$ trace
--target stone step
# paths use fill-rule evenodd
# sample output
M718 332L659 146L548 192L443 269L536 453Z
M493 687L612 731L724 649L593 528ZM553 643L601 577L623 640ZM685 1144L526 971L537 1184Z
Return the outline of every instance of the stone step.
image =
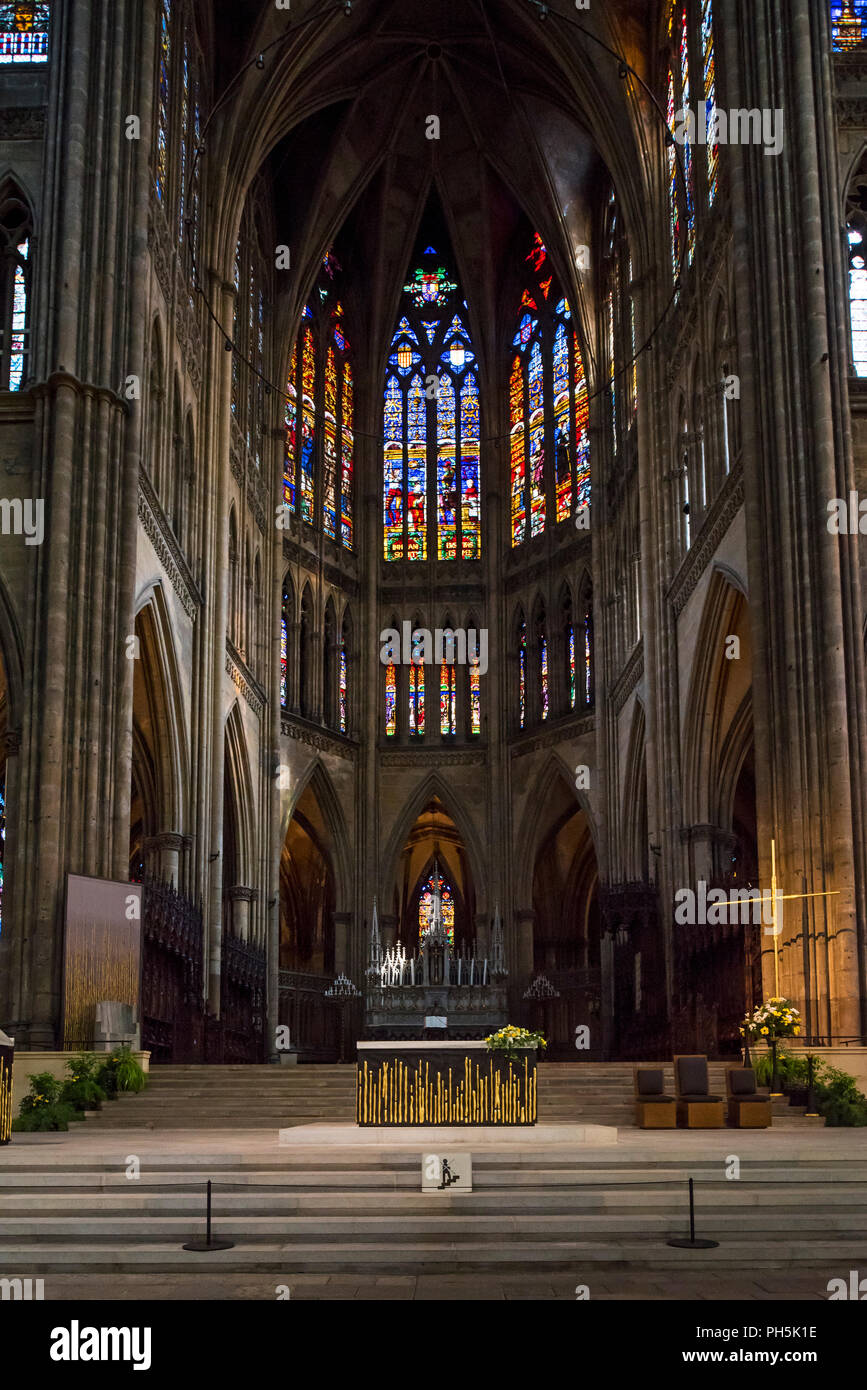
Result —
M834 1241L796 1238L724 1239L715 1250L685 1250L667 1246L663 1235L613 1240L608 1235L598 1240L505 1241L501 1240L435 1240L423 1246L399 1239L383 1243L350 1241L286 1246L281 1240L254 1244L238 1239L233 1250L205 1253L183 1251L180 1240L142 1244L116 1241L98 1245L84 1240L59 1246L32 1242L4 1242L3 1265L7 1277L19 1269L25 1275L42 1276L53 1271L81 1270L174 1272L198 1269L213 1272L263 1271L284 1279L307 1270L340 1273L379 1271L415 1274L463 1270L558 1267L582 1272L591 1265L635 1266L647 1275L654 1270L735 1266L767 1269L832 1262L858 1260L865 1248L861 1236L848 1241L838 1235Z

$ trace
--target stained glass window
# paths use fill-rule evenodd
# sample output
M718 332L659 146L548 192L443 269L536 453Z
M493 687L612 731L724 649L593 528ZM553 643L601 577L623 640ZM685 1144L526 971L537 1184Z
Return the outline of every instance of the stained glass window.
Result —
M480 672L479 665L470 663L469 668L470 725L470 731L473 736L479 735L481 730L480 691Z
M524 440L525 428L524 379L520 357L514 357L510 385L510 411L511 433L510 437L512 544L516 545L524 539L526 526L525 489L525 451Z
M460 482L462 559L478 559L480 555L480 433L479 388L475 372L466 373L461 389L461 478Z
M617 400L615 366L615 324L614 293L613 289L609 293L606 303L607 321L607 344L612 444L613 452L616 456L618 449L617 420ZM616 268L614 273L616 285Z
M440 731L443 736L455 735L457 726L456 715L456 667L454 663L443 661L440 668Z
M353 385L352 370L349 361L345 361L343 367L343 384L341 426L341 453L342 463L341 486L341 537L343 545L349 549L353 547L353 501L352 497L354 461Z
M576 671L574 626L570 623L567 632L567 667L570 707L574 709L576 698Z
M386 693L385 714L386 736L394 736L397 731L397 683L396 668L394 663L389 663L386 669Z
M592 674L592 609L588 604L584 617L584 690L585 704L590 707L593 703Z
M688 132L685 132L683 150L684 164L688 263L692 265L695 249L695 218L692 155L692 148ZM680 58L681 68L681 105L684 110L692 111L691 98L689 60L689 30L687 5L683 4L681 14Z
M849 291L852 349L852 355L855 374L860 377L867 376L867 246L863 232L851 225L848 233L849 253Z
M324 399L324 419L323 430L324 442L323 497L323 527L325 534L333 539L336 534L336 500L335 493L337 469L337 372L334 348L329 346L326 353Z
M294 514L296 505L295 470L296 446L297 398L296 384L297 368L297 342L293 347L287 383L285 407L284 480L284 503Z
M522 620L519 627L519 647L518 651L519 673L519 720L521 729L526 726L526 659L527 655L526 626Z
M49 3L10 3L0 5L0 64L42 64L48 61L50 7Z
M315 433L315 382L316 374L314 340L312 328L308 326L304 328L301 370L301 422L300 455L298 474L300 497L300 513L302 519L312 524L314 520L314 455Z
M285 707L287 703L288 688L287 685L288 673L287 669L288 659L288 628L285 613L281 618L281 705Z
M316 316L308 303L304 309L300 328L293 346L286 387L284 474L284 502L290 511L312 525L316 524L317 468L321 469L321 522L324 535L351 550L353 543L353 483L354 457L353 374L349 356L350 346L345 330L342 305L338 302L332 311L319 306ZM339 270L339 262L332 257L332 269ZM262 336L260 296L260 341ZM317 430L317 408L321 411Z
M456 282L449 278L437 252L429 246L406 285L387 369L384 399L383 514L383 552L386 560L475 559L480 558L480 435L478 379L474 368L475 356Z
M168 191L168 153L171 63L171 0L160 0L159 23L159 54L157 112L156 189L160 202L165 202Z
M711 207L716 197L718 181L719 144L716 138L716 86L712 0L702 0L702 15L701 19L704 78L707 165L708 189L708 202Z
M23 382L28 352L28 299L27 266L29 258L29 238L24 238L15 249L13 279L8 390L13 391L20 390Z
M450 946L454 946L455 922L455 909L452 889L441 873L436 873L440 896L443 925L447 933ZM420 893L419 904L419 935L420 941L432 925L434 906L434 876L432 872Z
M409 734L421 737L425 732L424 675L424 665L413 661L408 668L409 682Z
M681 236L677 180L678 176L676 146L673 142L667 144L669 192L670 243L673 275L676 279L680 269L680 248ZM667 120L669 131L673 134L675 122L675 89L673 69L670 68L668 77Z
M348 728L347 674L347 659L346 638L342 635L339 650L339 725L341 733L346 733Z
M511 363L509 387L510 415L510 461L511 535L513 547L544 531L549 515L548 497L553 498L552 514L557 523L566 521L575 509L589 502L590 486L589 447L589 403L581 352L567 299L552 292L553 275L548 275L538 284L538 300L525 289L521 307L536 307L550 295L551 304L535 316L523 311L512 344L518 351ZM545 267L547 252L537 233L528 260Z
M178 197L178 228L179 240L183 241L185 230L184 222L187 170L190 87L190 58L189 39L185 35L183 48L181 70L181 118L180 141L180 171Z
M544 631L540 639L539 650L540 674L540 703L541 717L544 720L548 718L549 709L548 649Z
M832 0L831 7L832 35L832 46L837 51L845 51L859 47L867 41L867 0Z
M440 379L436 403L437 431L438 559L456 559L457 529L456 501L458 494L456 471L456 431L454 386L448 376Z

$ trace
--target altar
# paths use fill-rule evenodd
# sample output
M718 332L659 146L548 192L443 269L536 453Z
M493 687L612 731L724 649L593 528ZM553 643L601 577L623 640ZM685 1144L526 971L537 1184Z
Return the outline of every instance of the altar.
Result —
M525 1049L517 1059L510 1060L501 1053L489 1051L484 1044L471 1041L387 1041L371 1040L358 1042L356 1097L356 1122L363 1127L465 1127L534 1126L537 1119L536 1051Z

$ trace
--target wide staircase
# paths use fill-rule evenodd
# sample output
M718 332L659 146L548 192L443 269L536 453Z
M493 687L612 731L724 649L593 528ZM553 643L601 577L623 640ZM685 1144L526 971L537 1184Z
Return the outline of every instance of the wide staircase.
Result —
M781 1111L770 1132L652 1133L621 1129L621 1143L603 1150L533 1149L530 1140L509 1151L474 1150L472 1193L421 1193L419 1151L390 1147L369 1151L276 1146L278 1127L353 1118L354 1067L224 1067L155 1068L145 1094L124 1097L66 1135L30 1136L0 1152L1 1276L46 1277L46 1297L63 1297L71 1282L100 1281L102 1290L123 1286L123 1277L174 1279L175 1296L201 1297L200 1280L222 1274L248 1280L246 1296L273 1298L276 1284L357 1277L361 1292L373 1280L413 1276L435 1282L491 1270L516 1279L550 1273L628 1296L646 1296L647 1279L728 1279L732 1298L746 1282L796 1269L810 1296L823 1297L829 1274L867 1267L867 1150L865 1131L829 1131ZM544 1064L540 1070L540 1116L549 1119L631 1125L631 1064ZM234 1248L213 1255L184 1251L183 1242L202 1235L206 1180L214 1182L214 1234L234 1241ZM698 1234L719 1241L718 1250L690 1251L668 1247L667 1238L687 1234L687 1177L695 1178ZM725 1173L732 1153L740 1155L741 1176L734 1182ZM138 1176L128 1174L132 1155L141 1156ZM722 1067L713 1065L712 1083L720 1087ZM189 1131L225 1130L217 1136ZM473 1152L471 1129L464 1147Z
M351 1065L252 1066L165 1065L153 1068L144 1094L121 1097L87 1119L88 1129L127 1129L180 1130L184 1129L269 1130L321 1121L355 1121L355 1067ZM538 1069L538 1117L543 1122L587 1123L631 1127L634 1123L632 1063L542 1063ZM780 1100L774 1104L774 1128L799 1127L816 1123L803 1120L803 1112ZM715 1093L725 1095L725 1063L710 1063L710 1084ZM673 1071L670 1063L666 1067L667 1093L674 1095Z

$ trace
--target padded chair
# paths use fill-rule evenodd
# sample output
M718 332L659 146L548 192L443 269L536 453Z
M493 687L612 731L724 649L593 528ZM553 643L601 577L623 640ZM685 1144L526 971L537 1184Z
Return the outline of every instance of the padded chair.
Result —
M664 1094L665 1086L663 1067L634 1066L635 1118L637 1127L643 1129L674 1128L676 1124L676 1104L675 1099Z
M677 1055L673 1058L677 1104L677 1122L680 1127L693 1128L722 1128L724 1121L723 1098L710 1094L707 1058L703 1055Z
M740 1128L763 1128L770 1127L772 1122L772 1106L769 1097L758 1094L754 1069L735 1064L726 1070L728 1124Z

